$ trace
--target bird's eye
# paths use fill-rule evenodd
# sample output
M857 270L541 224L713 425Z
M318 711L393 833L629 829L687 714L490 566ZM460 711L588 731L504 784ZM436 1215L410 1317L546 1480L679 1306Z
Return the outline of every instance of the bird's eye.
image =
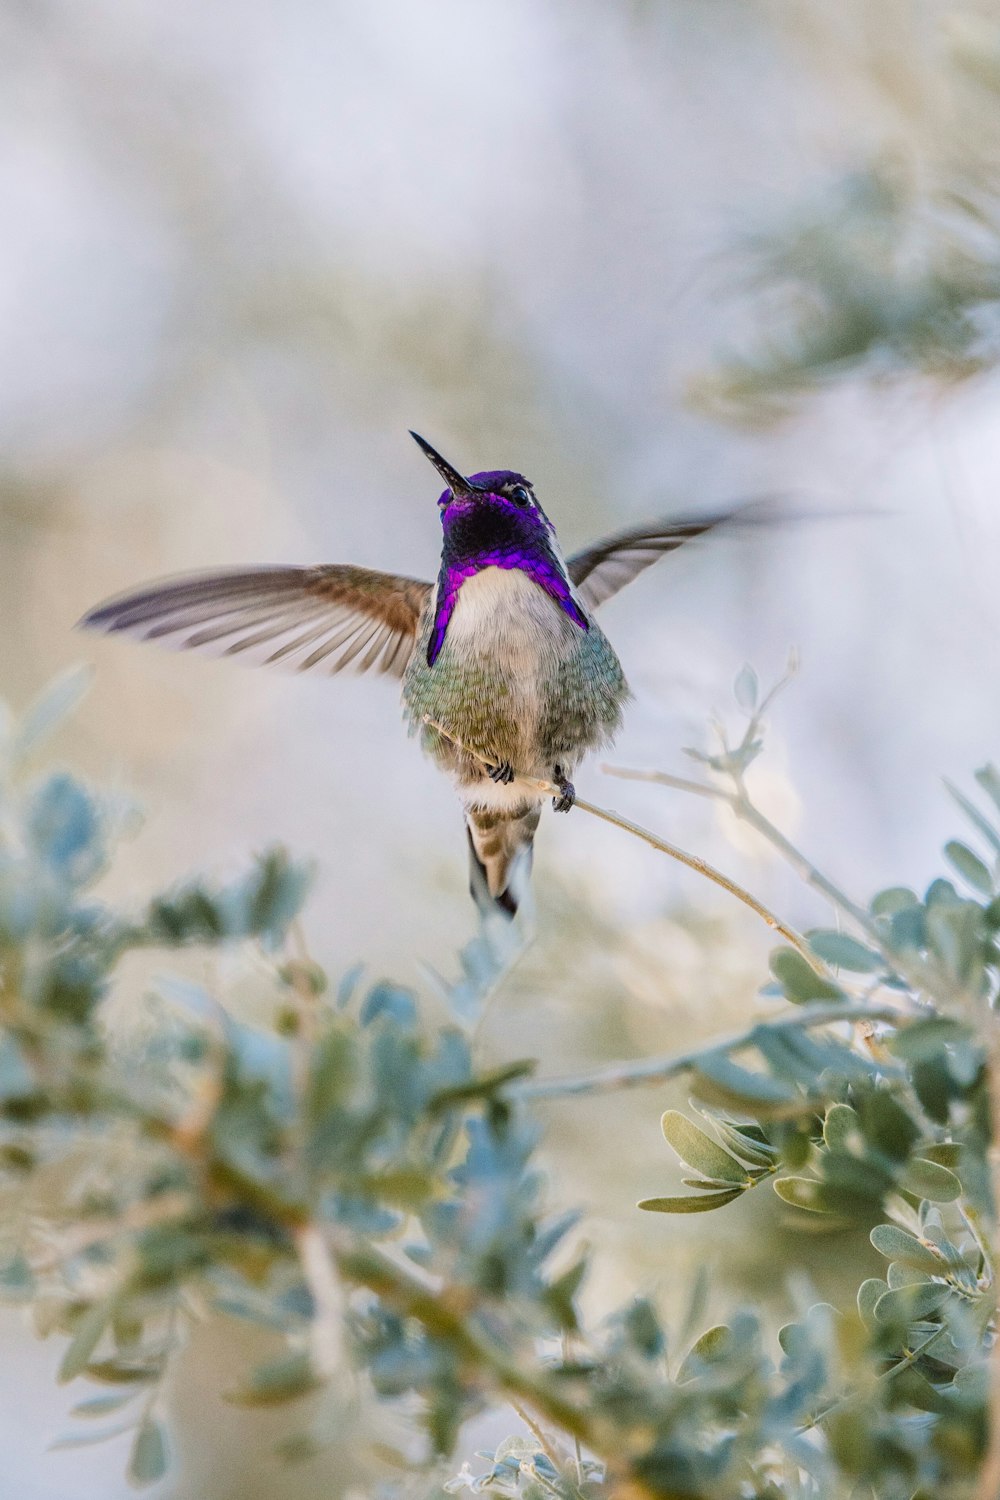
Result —
M530 496L529 492L525 486L519 484L511 487L507 492L509 498L519 505L526 505L530 503Z

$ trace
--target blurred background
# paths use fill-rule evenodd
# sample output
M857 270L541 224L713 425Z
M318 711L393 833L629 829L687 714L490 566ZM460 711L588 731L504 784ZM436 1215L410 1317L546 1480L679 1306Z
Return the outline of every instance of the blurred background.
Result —
M58 749L64 758L145 811L106 885L126 903L198 868L224 873L276 839L318 860L308 939L334 974L355 962L419 985L426 964L450 974L474 926L458 804L402 730L395 686L379 679L288 678L73 634L74 620L104 596L163 573L237 563L348 561L434 577L439 539L435 479L405 432L415 426L466 471L508 465L529 474L568 549L627 524L780 491L810 524L712 537L668 558L604 611L636 695L614 761L681 771L715 712L740 731L730 684L745 659L772 681L795 646L803 666L776 706L751 788L776 821L860 899L885 883L925 884L957 820L941 787L1000 751L995 477L1000 456L1000 4L910 0L631 0L443 0L348 3L12 0L0 10L0 317L0 690L16 707L73 662L94 663L93 690ZM491 1061L536 1054L548 1072L667 1049L740 1024L755 1010L770 937L720 893L619 832L577 816L545 820L537 845L538 935L484 1021L481 1044ZM588 1293L596 1310L637 1287L670 1298L711 1245L719 1299L782 1300L789 1273L832 1285L838 1248L784 1222L775 1200L684 1223L634 1212L634 1199L677 1184L656 1123L672 1094L553 1106L546 1143L554 1200L585 1204L604 1267ZM199 1329L174 1392L182 1471L161 1490L172 1497L317 1496L351 1484L351 1444L292 1471L268 1457L283 1419L233 1412L212 1394L245 1357L249 1335ZM46 1454L71 1397L52 1385L58 1352L7 1315L0 1383L0 1449L7 1486L23 1500L111 1500L125 1489L118 1447ZM753 839L680 794L609 780L591 763L577 787L717 862L800 926L827 921L823 907ZM766 1265L746 1233L748 1212L773 1219Z

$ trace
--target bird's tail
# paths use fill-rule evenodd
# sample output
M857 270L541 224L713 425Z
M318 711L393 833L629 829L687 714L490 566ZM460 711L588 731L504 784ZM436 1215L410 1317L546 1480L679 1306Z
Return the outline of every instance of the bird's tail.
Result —
M467 811L467 830L470 852L470 891L477 906L484 915L498 912L508 918L514 918L527 886L531 869L533 838L540 818L540 805L531 802L518 809L499 811L494 809L472 808Z

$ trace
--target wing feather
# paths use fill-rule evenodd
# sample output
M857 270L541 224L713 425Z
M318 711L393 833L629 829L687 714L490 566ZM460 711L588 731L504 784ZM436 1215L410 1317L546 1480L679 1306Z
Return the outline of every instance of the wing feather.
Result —
M591 609L598 607L661 557L691 539L732 518L737 512L728 512L685 520L664 520L607 537L570 557L567 564L569 575L584 605Z
M302 671L321 665L331 674L351 667L362 672L374 669L401 678L415 641L421 614L431 592L430 583L348 565L280 567L198 574L163 581L112 599L89 612L79 624L86 628L218 656L237 656L249 662L278 665Z

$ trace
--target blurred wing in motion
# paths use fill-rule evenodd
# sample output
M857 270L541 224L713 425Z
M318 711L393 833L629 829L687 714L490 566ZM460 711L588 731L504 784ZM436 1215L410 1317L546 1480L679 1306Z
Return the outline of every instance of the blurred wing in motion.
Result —
M704 533L740 514L741 509L689 520L661 521L610 536L568 558L568 573L585 606L593 610L614 595L663 555L679 547L686 541Z
M348 667L360 672L374 669L401 678L414 645L421 612L432 590L429 583L349 565L307 567L278 566L189 575L151 585L116 598L92 610L79 622L82 627L218 656L301 671L316 668L332 675Z

